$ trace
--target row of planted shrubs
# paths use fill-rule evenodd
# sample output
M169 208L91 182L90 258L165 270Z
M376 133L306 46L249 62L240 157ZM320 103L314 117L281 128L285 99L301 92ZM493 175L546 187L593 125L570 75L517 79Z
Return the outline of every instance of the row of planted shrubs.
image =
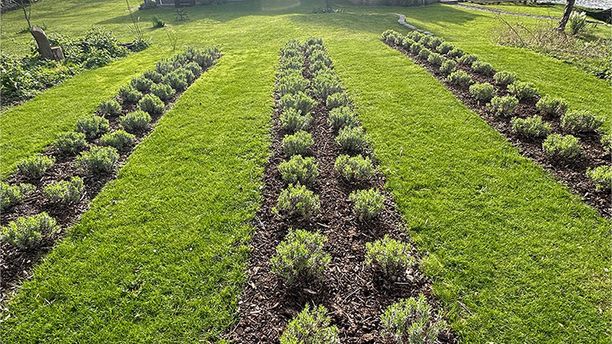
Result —
M336 142L343 153L335 160L336 173L346 182L356 186L365 185L372 179L376 172L374 165L367 155L368 145L364 131L360 125L349 99L344 90L320 39L310 39L304 45L292 40L282 49L276 87L279 98L280 122L283 133L282 148L286 158L278 167L282 179L288 186L280 194L275 211L284 216L311 219L320 211L319 197L310 190L319 174L318 167L312 155L312 148L315 143L310 132L313 116L312 111L319 100L329 111L328 121L336 136ZM305 281L321 280L333 257L323 249L328 239L323 234L300 229L291 229L283 241L277 246L276 251L270 262L271 270L291 286ZM423 295L415 298L404 300L388 308L381 318L385 331L399 342L408 339L433 343L446 325L441 321L432 321L432 310ZM288 324L281 338L281 343L339 343L338 331L323 306L307 307ZM386 236L381 240L366 244L365 264L393 280L403 275L416 264L409 245ZM378 190L371 188L352 192L349 196L355 214L360 221L371 221L384 209L384 197Z
M190 48L186 52L157 63L155 68L132 80L129 85L122 87L115 98L101 103L95 114L78 120L74 131L60 134L52 144L49 155L37 155L25 159L17 163L17 174L23 182L12 185L5 182L0 182L0 211L4 212L21 203L27 198L37 196L37 184L42 184L41 180L59 160L74 161L74 166L78 175L42 186L41 193L48 203L57 206L69 206L79 202L82 198L85 191L84 177L98 180L115 172L122 154L127 154L132 150L137 140L148 132L154 120L160 117L177 94L182 92L201 75L203 71L211 66L221 54L215 49L202 50ZM34 248L45 237L53 235L57 226L56 221L44 212L33 216L19 218L5 226L0 233L0 239L22 249ZM119 129L111 130L111 121L118 123Z
M532 83L519 81L514 73L505 71L496 72L491 64L479 60L477 56L466 53L438 37L413 31L404 36L392 29L382 33L382 40L387 44L401 48L416 58L426 62L445 77L447 82L456 87L466 89L471 97L480 105L484 105L490 114L501 119L510 119L513 133L525 140L543 140L542 145L543 152L552 162L573 163L580 159L584 154L578 135L600 135L600 141L607 154L612 154L612 133L605 134L601 129L604 122L602 118L588 111L582 110L569 110L566 100L546 95L542 97ZM592 179L598 190L612 189L612 166L599 166L587 171L588 176ZM534 104L539 114L524 118L517 116L520 103ZM466 70L482 76L492 78L493 83L475 81ZM551 124L546 120L558 120L563 134L553 133Z

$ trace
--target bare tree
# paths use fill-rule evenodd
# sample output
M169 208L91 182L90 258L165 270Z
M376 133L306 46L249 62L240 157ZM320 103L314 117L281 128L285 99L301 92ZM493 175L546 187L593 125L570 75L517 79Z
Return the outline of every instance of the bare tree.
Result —
M563 16L560 21L557 30L560 32L564 32L565 28L573 10L575 2L575 0L567 0Z

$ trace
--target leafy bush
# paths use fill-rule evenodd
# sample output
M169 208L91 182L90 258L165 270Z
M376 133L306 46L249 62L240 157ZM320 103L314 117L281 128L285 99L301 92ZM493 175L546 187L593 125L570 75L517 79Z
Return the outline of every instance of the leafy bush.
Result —
M453 71L455 72L450 73L446 80L450 83L459 87L466 88L470 86L474 81L472 79L469 74L464 71L460 70Z
M39 180L46 172L55 162L54 158L41 155L37 155L21 160L17 165L17 169L20 174L26 178L32 180Z
M527 118L513 118L511 122L513 132L520 136L530 139L540 138L548 136L551 130L551 126L547 123L543 122L542 118L539 116L534 116Z
M561 117L561 126L563 130L570 133L577 134L593 132L599 129L603 123L603 119L598 118L592 113L588 111L582 110L577 110L568 112Z
M143 95L143 94L132 86L131 85L128 85L121 87L119 91L119 97L121 100L123 104L135 104L140 100Z
M341 83L339 79L336 74L330 73L325 73L321 72L316 75L313 81L313 90L315 95L321 99L327 99L331 95L342 91Z
M367 190L357 190L350 193L349 199L353 204L353 209L359 220L366 221L373 219L384 209L384 196L377 190L372 188Z
M175 94L175 90L170 86L166 84L162 83L160 84L156 84L151 87L151 93L156 96L160 99L165 102L171 99Z
M11 221L6 227L2 228L2 233L1 237L2 241L8 243L17 248L24 250L30 249L35 247L40 243L44 236L50 235L56 232L58 229L56 221L45 212L36 215L17 218L15 221Z
M294 155L301 155L303 156L308 155L311 147L314 143L314 141L311 134L307 132L303 131L299 131L294 134L285 136L282 141L283 151L288 158Z
M286 94L294 94L300 92L305 92L307 89L309 84L308 80L304 78L301 74L297 73L294 73L286 75L278 80L277 89L280 95L282 96ZM317 91L317 84L313 85L316 93ZM319 84L318 87L326 87ZM318 80L322 83L324 80Z
M450 43L446 42L444 42L437 46L436 50L438 53L446 55L447 54L452 50L453 50L454 46Z
M158 16L153 16L151 20L153 29L154 28L162 28L166 26L166 23Z
M382 33L381 38L384 42L391 43L395 41L395 39L401 37L401 34L393 30L386 30Z
M470 95L476 99L480 103L485 103L489 101L493 98L494 94L494 88L491 84L487 83L477 83L469 86L469 91Z
M116 149L112 147L106 147L94 146L88 151L82 152L76 161L76 165L81 171L83 173L87 175L94 175L109 174L115 171L119 159L119 155Z
M130 150L134 146L136 138L135 135L129 133L123 130L118 130L111 133L104 134L100 140L100 145L113 147L120 152L126 152Z
M44 187L43 193L49 202L56 204L69 204L79 202L85 189L82 178L78 177L73 177L68 181L61 181L50 184Z
M147 113L141 110L136 110L138 111L131 112L121 117L119 121L123 129L129 133L134 134L141 134L145 132L150 128L151 116Z
M477 57L474 55L468 54L464 54L466 55L462 55L458 60L458 63L466 66L470 66L474 64L473 63L477 61Z
M603 134L600 141L604 149L607 154L612 154L612 133Z
M494 70L491 64L484 62L478 61L474 61L471 66L472 70L477 73L483 75L488 76L493 75L494 71Z
M187 88L189 83L187 75L179 71L175 71L168 74L163 77L163 82L171 87L176 91L179 92L183 91Z
M67 132L59 135L52 145L57 151L61 155L66 156L70 156L74 155L83 150L87 147L87 143L85 134L78 132Z
M410 38L407 37L403 39L402 38L401 45L405 50L409 51L410 47L416 42Z
M146 93L150 92L150 88L154 83L150 79L143 77L145 76L141 76L131 80L131 86L137 90L142 93Z
M292 319L288 324L280 338L280 344L298 344L302 343L317 344L339 344L340 342L337 326L331 326L331 319L327 314L327 310L324 306L313 307L312 310L308 304L294 319Z
M142 75L146 78L150 80L154 83L158 83L162 82L163 78L163 75L160 73L154 70L151 70L147 71Z
M282 178L287 184L292 184L311 185L319 175L318 169L316 164L314 158L310 157L305 158L300 155L293 155L288 161L284 161L279 164L278 168Z
M122 109L120 104L114 99L106 101L105 101L100 104L98 108L98 112L100 115L113 117L118 115L121 113Z
M139 109L153 116L158 116L163 114L165 108L163 101L156 96L151 94L146 94L148 95L143 96L141 100L138 103Z
M494 82L498 85L504 87L515 82L516 80L516 74L511 72L503 71L501 71L494 74Z
M97 138L108 131L110 127L109 121L105 118L100 116L92 115L92 116L81 118L77 121L76 127L76 131L84 134L88 140L93 140Z
M367 157L364 158L361 154L353 157L346 155L339 155L335 162L335 168L339 175L349 182L362 182L371 179L375 173L375 169L371 160Z
M275 210L275 212L289 216L299 216L305 219L309 219L318 214L320 210L320 204L319 197L309 190L303 185L290 185L280 193Z
M299 92L294 94L287 94L281 97L280 102L281 108L284 110L291 108L297 109L301 114L305 114L310 113L316 103L314 100L303 92Z
M447 56L450 58L461 58L464 54L464 53L461 49L457 48L455 48L451 50L447 53Z
M366 135L362 127L350 127L346 126L348 127L341 128L335 140L339 145L344 152L353 153L361 153L365 152L368 146Z
M550 134L543 143L543 148L544 152L550 159L554 160L569 161L577 159L582 156L582 150L578 139L571 135Z
M416 55L418 55L422 49L424 49L423 45L419 43L415 43L411 45L410 50L411 54Z
M331 110L329 113L328 121L333 130L337 131L338 130L345 127L355 127L359 125L358 119L354 112L351 108L347 106L337 107Z
M312 121L312 117L310 113L303 115L296 109L292 108L288 108L281 113L280 118L281 125L283 130L288 133L294 133L298 131L304 130L308 130Z
M288 285L300 281L306 281L312 279L320 279L331 260L331 256L323 250L324 245L327 239L324 235L317 233L313 233L300 229L290 230L286 237L276 248L276 253L270 260L271 271L284 279Z
M16 185L11 185L7 183L0 181L0 211L3 211L24 201L22 200L37 189L35 186L30 184L24 183Z
M538 96L537 90L533 84L526 82L516 81L508 86L508 90L510 94L516 96L520 100L525 100L534 98Z
M599 166L589 170L587 172L588 177L592 180L596 187L596 191L610 191L612 188L612 166Z
M424 60L427 60L429 57L431 53L431 51L430 50L426 48L421 48L418 54L418 57Z
M416 260L411 254L411 249L410 245L393 239L386 234L383 239L372 242L366 243L365 263L366 265L381 270L386 276L398 276L403 275L408 268L416 264Z
M388 307L381 316L381 324L384 330L384 333L390 336L398 343L412 343L433 344L438 342L438 337L442 332L447 331L447 324L442 320L437 320L432 317L432 310L423 294L419 294L418 298L411 298L402 300Z
M185 69L190 71L195 78L199 77L202 73L202 68L198 63L194 62L190 62L184 66Z
M416 42L419 42L425 35L417 31L412 31L407 34L408 38L409 37Z
M436 53L430 53L429 58L428 56L427 61L431 64L435 66L441 66L441 63L442 65L444 59L440 54Z
M500 117L511 117L519 102L517 98L513 96L496 96L491 99L491 101L489 105L489 109L495 116Z
M586 30L587 26L587 18L586 13L582 12L572 12L569 19L567 27L568 27L571 34L573 35L577 35L581 33Z
M424 47L428 47L432 38L432 37L428 35L423 35L419 41L419 43L423 45Z
M326 102L326 106L328 109L332 109L340 107L346 107L350 104L350 100L346 93L342 92L337 92L339 93L335 93L328 96Z
M536 107L540 113L544 116L553 117L559 117L565 114L566 110L567 112L568 105L566 101L560 98L556 98L546 95L539 100L536 104Z
M444 42L444 40L438 37L432 37L429 42L428 45L432 50L434 50Z
M441 65L440 66L439 71L445 75L448 75L455 71L456 67L456 62L450 59L446 59L448 60L443 61Z

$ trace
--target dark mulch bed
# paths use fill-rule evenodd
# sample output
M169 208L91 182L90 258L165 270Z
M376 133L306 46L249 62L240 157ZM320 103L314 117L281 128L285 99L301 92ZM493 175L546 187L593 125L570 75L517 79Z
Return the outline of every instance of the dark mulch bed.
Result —
M387 234L394 238L409 242L402 219L390 195L386 193L385 211L372 223L362 223L354 216L348 196L356 187L342 181L335 171L334 162L340 152L334 140L335 136L327 121L327 110L320 104L313 112L314 122L311 130L315 143L313 151L320 173L312 189L321 199L321 213L308 223L274 214L272 210L284 185L277 167L284 159L281 146L282 136L278 109L273 116L271 155L264 174L263 203L255 218L256 230L252 238L247 282L238 306L239 321L225 337L236 343L270 343L277 342L287 323L309 303L324 305L331 314L334 325L339 327L342 343L384 343L380 330L379 317L386 307L400 299L424 293L432 303L435 309L440 309L431 296L431 284L416 268L408 271L405 278L388 283L371 269L364 267L365 243L378 239ZM287 233L289 228L302 228L319 231L325 234L329 240L324 249L332 255L332 262L322 281L307 281L296 287L287 287L282 280L270 271L269 261L275 252L275 248ZM373 187L384 190L384 177L380 173L367 185L362 185L358 188ZM445 343L454 343L457 339L451 334L445 334L441 341ZM419 255L413 248L413 255Z
M484 104L480 104L471 97L467 88L458 87L447 82L445 76L435 67L426 61L415 56L400 46L392 46L426 69L440 81L448 89L467 106L476 112L490 125L500 132L525 156L537 162L586 202L598 210L602 216L612 218L612 190L596 191L594 184L586 174L587 169L612 163L612 157L606 153L601 144L597 134L576 135L580 140L584 154L583 158L572 163L561 163L553 161L545 156L542 147L543 139L532 140L519 136L512 132L510 118L505 119L496 117L489 112ZM469 67L458 65L458 69L466 71L476 82L487 82L494 85L497 95L508 95L506 88L496 86L492 76L485 76L474 73ZM528 101L522 101L514 112L514 116L525 118L539 113L535 105L538 99L533 99ZM559 118L543 118L551 125L553 133L563 133Z

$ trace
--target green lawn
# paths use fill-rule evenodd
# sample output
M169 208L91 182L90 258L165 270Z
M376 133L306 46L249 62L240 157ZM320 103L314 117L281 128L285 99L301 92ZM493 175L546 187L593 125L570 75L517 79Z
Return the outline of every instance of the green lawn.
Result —
M395 11L423 19L432 16L429 25L464 47L479 47L497 60L485 58L498 67L504 62L516 67L522 78L530 73L542 79L546 71L587 83L584 87L605 97L606 89L599 89L591 77L570 67L519 49L497 48L485 39L472 44L453 31L463 22L474 34L471 23L489 31L492 18L439 6L420 8L347 8L343 14L311 14L312 2L286 9L277 1L190 8L191 21L173 25L180 37L180 45L218 46L225 55L187 91L159 123L154 132L136 149L117 179L106 186L68 236L35 270L34 276L9 304L9 312L0 315L0 338L8 342L215 342L232 321L244 277L251 220L260 200L260 178L268 153L268 128L272 104L272 92L278 51L289 39L322 36L339 73L357 105L391 189L421 251L430 253L426 272L435 279L435 291L444 304L453 327L466 343L546 342L603 343L609 339L610 310L609 233L610 224L534 164L524 158L476 114L468 110L425 71L378 40L381 31L397 27ZM129 79L171 52L165 44L165 32L161 29L150 33L157 46L101 69L85 73L0 116L0 147L9 147L36 134L36 144L23 145L1 161L4 175L16 158L36 152L59 131L69 127ZM103 3L110 11L86 22L108 22L120 29L125 22L120 1L113 1L116 7ZM74 112L55 128L43 125L61 115L61 105ZM163 16L172 23L173 10L155 11ZM3 128L23 128L8 138ZM61 3L78 14L79 3ZM573 93L562 88L551 86L567 98ZM79 22L70 15L71 30L78 30ZM21 117L26 118L21 126L14 124ZM590 105L575 99L572 104ZM500 50L511 56L498 57Z

